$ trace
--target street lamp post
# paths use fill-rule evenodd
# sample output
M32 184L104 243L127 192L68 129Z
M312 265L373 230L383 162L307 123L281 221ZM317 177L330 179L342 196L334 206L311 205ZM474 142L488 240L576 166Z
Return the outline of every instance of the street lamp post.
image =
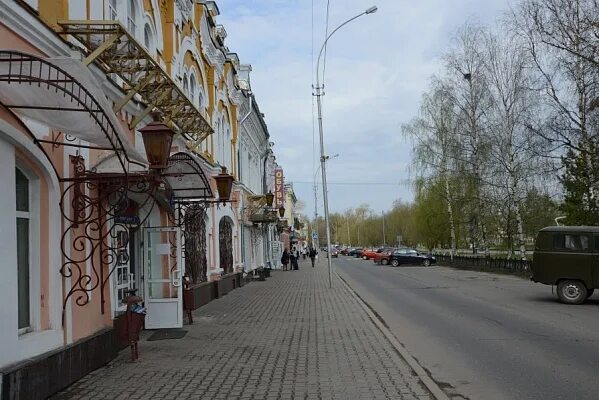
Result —
M320 50L317 61L316 72L316 81L315 92L314 94L317 98L318 121L320 142L320 158L322 178L323 196L325 221L327 242L329 279L329 285L332 289L332 263L330 254L331 248L330 227L329 222L328 199L326 172L326 161L327 157L325 156L323 134L321 97L323 94L323 88L320 84L319 73L319 66L321 57L324 49L329 39L341 28L352 21L364 15L373 13L377 11L377 7L374 6L369 8L365 11L347 20L332 31L326 38Z

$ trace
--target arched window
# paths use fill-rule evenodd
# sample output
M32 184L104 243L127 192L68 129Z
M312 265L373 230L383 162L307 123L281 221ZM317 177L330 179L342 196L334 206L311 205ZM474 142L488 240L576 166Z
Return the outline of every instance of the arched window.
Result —
M30 223L31 216L30 213L30 188L29 180L23 172L19 168L15 168L16 178L15 182L16 202L17 254L17 281L18 303L18 328L20 332L28 330L31 325L30 302Z
M132 35L135 35L136 31L136 7L135 0L128 0L127 5L127 27L129 31Z
M183 78L183 89L184 93L188 93L188 78L186 73L184 73Z
M196 82L195 78L193 74L190 75L189 84L189 96L193 104L196 104L195 98L196 86Z
M232 224L232 220L228 217L223 217L219 224L219 250L220 266L225 274L232 273L233 271L233 261Z
M201 90L199 90L198 93L198 108L202 111L204 106L203 103L203 94Z
M144 29L144 43L146 48L147 48L152 54L154 50L153 39L153 35L152 30L149 24L145 24Z

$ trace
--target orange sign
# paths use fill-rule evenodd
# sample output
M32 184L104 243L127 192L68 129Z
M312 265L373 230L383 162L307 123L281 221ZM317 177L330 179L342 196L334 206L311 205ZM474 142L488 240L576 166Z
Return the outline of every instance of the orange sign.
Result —
M284 179L283 170L278 167L275 171L275 208L284 207Z

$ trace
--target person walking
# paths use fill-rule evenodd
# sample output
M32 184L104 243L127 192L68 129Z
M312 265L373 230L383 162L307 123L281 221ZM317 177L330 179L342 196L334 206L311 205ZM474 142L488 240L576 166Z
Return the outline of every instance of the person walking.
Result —
M310 248L309 252L309 256L311 260L312 265L313 269L315 265L315 260L317 253L317 252L314 248Z
M302 257L305 261L307 254L307 249L308 248L304 247L302 249Z
M285 248L281 257L281 262L283 266L283 270L287 270L290 259L290 255L289 251Z
M298 260L299 256L299 252L296 247L295 249L292 250L290 258L291 258L291 266L292 270L299 270Z

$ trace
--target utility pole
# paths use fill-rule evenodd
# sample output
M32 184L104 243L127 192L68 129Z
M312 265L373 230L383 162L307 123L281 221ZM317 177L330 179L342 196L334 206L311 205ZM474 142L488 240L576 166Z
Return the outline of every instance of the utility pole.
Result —
M385 225L385 214L383 210L382 215L382 219L383 237L383 246L386 246L386 242Z
M351 239L350 235L349 220L349 216L346 218L347 222L347 226L348 242L348 246L351 247Z

